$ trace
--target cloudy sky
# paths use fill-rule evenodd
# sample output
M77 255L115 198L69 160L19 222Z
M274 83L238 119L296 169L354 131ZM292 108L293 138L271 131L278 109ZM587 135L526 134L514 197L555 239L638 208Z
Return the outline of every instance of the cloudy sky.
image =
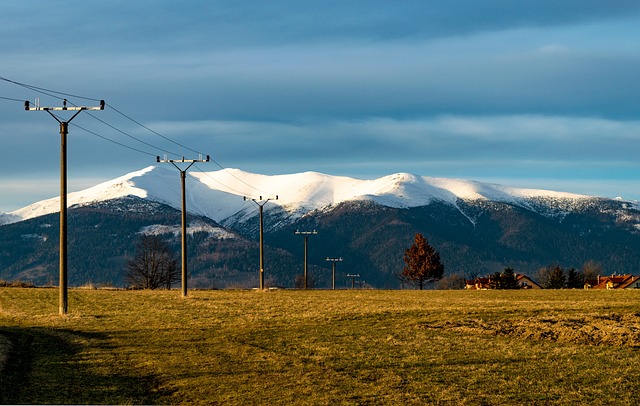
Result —
M58 194L59 144L58 123L44 111L24 111L22 100L39 101L41 106L60 106L64 97L76 105L94 106L100 98L108 103L106 111L82 113L72 121L69 136L69 188L72 192L156 163L155 156L198 158L198 153L209 154L216 161L198 165L199 171L233 167L268 175L310 171L369 179L403 171L425 176L458 178L640 200L640 1L582 0L321 1L282 0L266 1L120 1L84 2L19 0L0 5L0 130L2 158L0 162L0 211L9 211Z

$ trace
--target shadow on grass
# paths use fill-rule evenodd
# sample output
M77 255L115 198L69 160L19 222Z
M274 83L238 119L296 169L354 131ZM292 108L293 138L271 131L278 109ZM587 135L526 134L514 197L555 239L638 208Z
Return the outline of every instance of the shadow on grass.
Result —
M0 366L0 404L151 404L160 403L160 399L167 395L158 390L158 380L153 376L135 376L118 373L95 374L88 367L88 363L83 361L81 353L84 344L74 343L71 338L81 338L90 341L100 340L102 333L82 333L75 331L34 328L0 328L0 333L12 343L4 367Z

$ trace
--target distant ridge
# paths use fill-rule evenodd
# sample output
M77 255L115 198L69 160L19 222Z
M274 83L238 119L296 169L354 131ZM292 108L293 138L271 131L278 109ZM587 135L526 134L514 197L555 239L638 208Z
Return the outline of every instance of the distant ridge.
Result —
M436 178L403 173L398 173L371 180L367 180L309 172L281 175L263 175L245 172L235 168L209 172L190 172L187 190L187 207L189 212L210 218L221 223L231 218L238 218L256 209L243 200L243 196L267 195L265 190L279 195L279 199L272 202L273 207L278 206L294 218L298 218L308 212L333 206L350 201L371 201L384 206L395 208L404 208L424 206L434 201L440 201L456 206L459 200L482 200L500 202L535 210L532 202L541 201L585 202L596 197L571 193L534 189L520 188L460 179ZM181 208L181 194L178 174L169 168L150 166L81 191L70 193L68 197L69 206L79 206L129 196L134 196L166 204L175 208ZM59 198L50 198L2 215L0 224L7 224L57 212L59 208Z
M607 272L636 272L640 263L640 210L636 202L543 190L519 188L459 179L436 178L400 173L369 180L327 175L315 172L269 176L229 169L215 172L191 172L187 184L189 257L193 286L255 286L259 228L258 206L242 197L280 197L265 205L264 217L268 282L273 286L296 287L302 261L302 242L295 230L318 230L309 254L310 270L319 286L329 286L326 257L335 255L344 258L340 271L364 275L369 286L395 289L401 285L396 276L403 268L402 252L412 243L415 233L422 233L440 253L447 274L484 275L503 270L507 266L532 275L551 264L577 268L590 261L601 264ZM175 168L151 166L69 195L70 247L72 284L101 283L123 286L123 271L140 234L158 234L179 250L181 194L180 177ZM58 238L57 222L58 198L42 201L0 216L0 279L33 281L38 284L52 283L57 272Z

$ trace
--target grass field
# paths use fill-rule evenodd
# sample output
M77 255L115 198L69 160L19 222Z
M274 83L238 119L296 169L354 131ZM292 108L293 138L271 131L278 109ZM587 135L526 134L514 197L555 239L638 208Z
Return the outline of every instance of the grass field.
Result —
M498 404L640 404L640 291L392 291L356 290L328 291L191 291L188 299L182 299L177 291L130 291L70 290L68 316L57 316L57 289L0 288L0 362L0 403L185 404L399 404L487 405Z

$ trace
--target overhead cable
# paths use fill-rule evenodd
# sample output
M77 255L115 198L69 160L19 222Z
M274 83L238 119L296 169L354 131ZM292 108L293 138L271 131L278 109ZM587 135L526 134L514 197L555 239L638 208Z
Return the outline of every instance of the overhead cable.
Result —
M171 154L176 155L181 155L156 146L140 139L108 123L92 114L89 114L89 116L116 131L128 137L148 146L161 151Z
M204 155L202 152L194 150L194 149L172 140L169 138L153 130L145 125L141 123L129 116L123 113L107 102L107 106L108 106L119 114L145 129L162 138L172 143L188 150L197 154Z
M0 80L15 84L22 87L35 91L40 92L48 96L55 97L53 94L61 95L64 96L77 98L87 100L96 101L100 101L100 99L86 97L72 94L66 93L44 88L39 87L23 83L11 80L0 76Z
M1 96L0 95L0 99L8 100L11 101L15 101L23 103L25 101L23 100L12 98Z
M98 137L107 141L123 147L143 154L155 157L158 155L138 149L119 142L111 139L109 138L87 129L74 123L73 126L78 128L86 132Z
M61 96L86 100L96 101L100 101L99 99L63 92L36 86L16 81L0 76L0 80L19 86L44 95L54 98ZM204 154L172 139L152 129L124 113L109 103L105 104L118 114L157 136L180 147L203 156ZM147 146L166 153L178 156L182 155L157 146L142 140L118 128L102 119L96 117L95 115L88 114L93 118L112 129L126 136ZM151 156L157 156L157 155L119 142L99 134L76 124L72 124L76 127L84 131L107 141L125 148ZM255 191L266 194L270 194L246 182L232 173L225 167L213 159L211 161L238 181ZM198 169L206 176L230 190L244 194L218 181L199 168ZM25 102L22 100L1 96L0 99L19 102ZM69 101L70 105L77 106L70 101Z

